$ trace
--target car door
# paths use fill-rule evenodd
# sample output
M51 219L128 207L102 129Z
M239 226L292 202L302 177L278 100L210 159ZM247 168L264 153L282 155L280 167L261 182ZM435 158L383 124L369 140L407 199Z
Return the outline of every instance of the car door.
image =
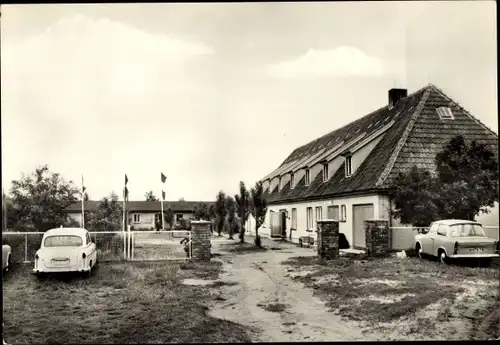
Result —
M449 229L448 225L442 224L440 224L437 230L434 240L433 251L432 255L437 256L437 254L439 247L444 246L445 243L447 239Z
M432 223L427 234L425 234L421 240L422 250L423 253L429 255L434 255L434 249L433 251L435 236L436 238L437 229L439 225L439 223Z

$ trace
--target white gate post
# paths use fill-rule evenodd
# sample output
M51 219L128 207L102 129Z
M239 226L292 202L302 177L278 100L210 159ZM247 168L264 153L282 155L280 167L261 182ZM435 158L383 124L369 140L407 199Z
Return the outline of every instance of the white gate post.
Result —
M131 227L129 224L127 227L127 251L128 255L127 259L130 260L131 258Z
M28 262L27 257L27 253L28 249L27 244L27 238L28 234L25 234L25 258L24 263L27 263Z

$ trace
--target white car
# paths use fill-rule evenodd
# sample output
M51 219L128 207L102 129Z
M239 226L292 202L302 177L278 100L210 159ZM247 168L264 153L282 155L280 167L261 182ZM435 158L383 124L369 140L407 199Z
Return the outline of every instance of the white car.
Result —
M12 251L10 246L6 244L2 245L2 256L3 270L8 272L12 265L12 261L11 254Z
M97 256L96 245L92 241L89 232L83 228L56 228L48 230L44 233L40 249L36 252L33 273L39 276L45 273L68 272L81 272L90 275L91 272L97 261Z

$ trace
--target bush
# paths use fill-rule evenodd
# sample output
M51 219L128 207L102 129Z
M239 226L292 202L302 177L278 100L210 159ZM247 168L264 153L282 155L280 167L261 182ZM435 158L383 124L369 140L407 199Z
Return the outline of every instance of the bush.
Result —
M25 259L25 254L28 261L33 261L35 253L40 247L41 241L44 233L38 234L26 234L6 233L2 233L2 243L11 246L11 257L12 263L23 263Z

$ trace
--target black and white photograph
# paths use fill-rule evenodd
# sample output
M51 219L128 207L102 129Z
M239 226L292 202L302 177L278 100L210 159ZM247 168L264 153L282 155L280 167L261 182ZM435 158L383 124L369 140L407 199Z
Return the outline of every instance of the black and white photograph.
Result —
M138 3L13 3L0 5L2 232L2 335L4 344L132 344L268 342L500 340L500 272L497 29L495 1L464 1L386 1Z

